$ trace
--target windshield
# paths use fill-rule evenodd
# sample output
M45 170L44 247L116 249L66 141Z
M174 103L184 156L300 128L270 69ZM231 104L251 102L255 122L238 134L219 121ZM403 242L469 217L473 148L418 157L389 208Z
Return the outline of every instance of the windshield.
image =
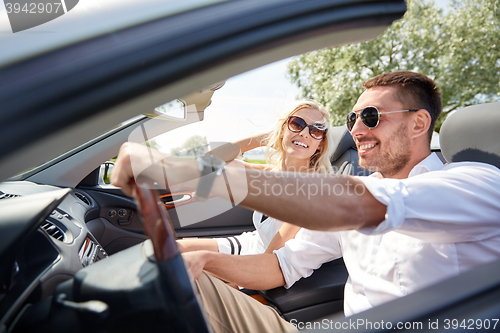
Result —
M225 84L213 94L210 105L206 108L203 116L197 121L188 125L172 130L155 137L151 141L153 147L165 153L185 157L196 155L202 154L222 142L231 142L260 133L271 131L279 116L299 97L299 90L286 77L287 65L291 59L285 59L257 69L238 75L227 80ZM256 152L246 153L259 159L263 158L263 148L258 148Z

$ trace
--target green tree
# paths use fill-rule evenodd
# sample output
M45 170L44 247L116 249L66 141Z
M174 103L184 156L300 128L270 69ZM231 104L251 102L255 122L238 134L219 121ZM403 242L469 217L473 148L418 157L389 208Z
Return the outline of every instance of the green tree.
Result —
M346 115L351 109L362 91L362 82L381 73L399 70L408 70L422 72L435 80L442 92L443 110L447 112L470 105L500 100L500 6L497 0L468 0L461 2L452 2L449 9L446 13L432 2L412 1L408 2L408 9L403 19L395 22L378 38L371 41L314 51L294 58L288 65L288 73L291 81L298 85L304 97L318 100L328 108L332 116L334 126L344 124ZM436 124L438 130L446 115L444 113Z
M175 156L179 156L183 150L182 146L180 147L176 147L171 149L170 154Z
M170 153L173 155L179 155L182 153L189 155L198 156L207 152L208 150L208 144L206 138L198 135L195 135L188 138L180 147L172 148Z
M148 140L143 143L145 145L148 147L156 149L159 149L159 145L158 144L155 140L156 139L150 139L152 140Z

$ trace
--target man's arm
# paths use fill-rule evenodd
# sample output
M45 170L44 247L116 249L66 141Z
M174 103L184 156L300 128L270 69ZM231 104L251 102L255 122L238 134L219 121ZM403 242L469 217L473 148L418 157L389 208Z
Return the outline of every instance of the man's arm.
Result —
M277 257L273 254L267 254L236 256L207 251L197 251L193 252L183 253L183 258L186 263L193 278L197 279L203 270L207 271L216 276L224 280L246 288L258 290L265 290L283 286L285 282Z
M233 200L238 204L276 218L308 229L333 231L358 229L378 226L385 218L386 206L373 197L361 180L355 177L327 174L274 172L246 169L240 161L236 160L227 164L225 176L221 175L216 178L211 192L218 196L227 200ZM175 189L175 184L182 183L183 189L190 188L195 190L200 176L197 162L168 156L141 145L127 143L122 146L111 177L112 183L122 188L125 193L131 194L132 189L130 182L134 177L134 170L142 171L143 175ZM231 196L228 195L228 187L224 179L228 179Z
M226 174L233 197L241 196L240 205L259 211L266 215L309 229L330 231L351 230L378 226L385 218L387 206L379 202L368 190L364 184L359 178L348 176L341 176L330 174L314 174L279 172L272 172L257 170L243 170L231 162L226 168ZM227 196L227 187L223 177L218 177L211 192L221 197Z

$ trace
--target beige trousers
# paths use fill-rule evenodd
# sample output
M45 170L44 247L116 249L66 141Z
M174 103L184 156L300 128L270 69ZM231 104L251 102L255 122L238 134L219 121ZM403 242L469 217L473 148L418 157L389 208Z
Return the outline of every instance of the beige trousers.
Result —
M202 275L195 281L202 301L206 317L212 328L215 333L233 333L254 332L258 333L273 332L296 332L295 327L280 317L275 310L259 302L245 294L227 285L219 279L203 272Z

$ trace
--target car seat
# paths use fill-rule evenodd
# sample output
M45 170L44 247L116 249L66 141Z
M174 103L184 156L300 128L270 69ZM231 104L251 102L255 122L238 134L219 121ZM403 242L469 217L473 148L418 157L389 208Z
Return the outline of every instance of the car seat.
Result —
M447 162L456 162L471 161L487 163L500 168L500 133L499 129L500 119L500 102L496 102L470 106L456 111L449 115L442 127L440 133L440 140L441 150Z
M366 176L372 173L359 167L358 160L358 156L355 143L350 133L345 125L333 127L331 128L331 132L334 144L336 145L333 153L330 159L333 169L335 173L345 175Z

